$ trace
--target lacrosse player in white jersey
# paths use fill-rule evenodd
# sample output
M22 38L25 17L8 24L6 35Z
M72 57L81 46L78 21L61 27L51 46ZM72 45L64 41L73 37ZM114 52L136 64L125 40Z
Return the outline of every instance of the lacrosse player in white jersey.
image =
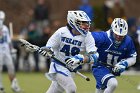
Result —
M95 46L95 42L91 35L90 31L89 33L90 27L90 19L84 11L76 10L78 11L68 11L67 18L67 26L62 27L57 30L50 38L47 43L45 47L50 49L54 54L56 58L63 62L66 62L67 68L61 65L62 64L56 61L57 60L52 60L49 71L46 75L52 82L49 88L46 93L63 93L64 91L67 93L76 93L76 85L72 77L72 71L74 71L78 70L81 66L81 65L85 63L89 63L97 61L98 57L98 53L96 52L97 48ZM83 55L79 53L83 51L84 51L88 54L87 55ZM70 69L67 69L68 68Z
M20 92L21 90L19 86L16 78L15 73L14 65L12 60L11 51L12 46L11 45L11 40L8 28L7 26L3 24L3 23L5 19L5 13L2 11L0 11L0 93L5 93L3 84L2 83L2 75L1 75L2 73L3 65L7 65L6 66L8 70L9 80L10 78L11 83L11 87L14 92Z

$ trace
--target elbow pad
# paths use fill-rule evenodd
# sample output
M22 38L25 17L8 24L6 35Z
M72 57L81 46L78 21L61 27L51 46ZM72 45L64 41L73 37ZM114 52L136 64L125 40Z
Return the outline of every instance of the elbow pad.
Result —
M99 56L98 52L91 52L87 54L89 55L88 56L89 58L88 63L94 62L95 64L98 60Z

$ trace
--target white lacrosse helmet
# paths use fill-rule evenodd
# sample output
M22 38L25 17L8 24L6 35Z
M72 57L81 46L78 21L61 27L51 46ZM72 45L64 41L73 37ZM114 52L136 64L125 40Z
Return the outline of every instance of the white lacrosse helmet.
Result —
M112 23L111 26L112 31L117 35L122 36L123 36L127 35L128 31L128 25L126 21L124 19L120 18L115 18Z
M89 30L87 31L84 29L80 27L80 22L85 22L89 24L90 27L90 21L91 21L87 14L83 11L79 10L76 11L68 11L67 18L68 24L74 29L79 32L84 36L86 36L86 35Z
M0 29L2 29L3 23L5 19L5 13L2 11L0 11Z

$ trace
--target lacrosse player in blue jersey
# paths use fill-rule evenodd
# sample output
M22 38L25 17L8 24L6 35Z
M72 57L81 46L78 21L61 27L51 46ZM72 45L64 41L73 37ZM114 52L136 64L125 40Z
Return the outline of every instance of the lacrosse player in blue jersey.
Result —
M121 73L125 71L125 69L135 64L136 60L136 54L137 56L135 49L132 39L127 35L128 30L128 26L126 21L123 19L119 18L115 18L111 25L111 29L110 29L106 32L100 31L102 32L92 32L92 36L94 37L96 46L98 48L97 51L99 53L99 57L97 62L94 63L92 68L92 72L96 80L96 93L113 93L115 89L118 85L117 79L115 77L120 75Z
M60 28L51 36L46 45L44 49L44 47L40 48L46 50L52 51L49 53L53 53L58 60L52 60L49 71L46 75L52 82L49 88L46 93L63 93L64 91L67 93L76 93L76 85L74 81L72 76L73 76L72 72L77 70L80 69L81 65L85 63L87 63L96 62L98 57L98 53L96 52L97 48L95 46L95 42L91 34L91 32L89 32L90 28L90 19L84 11L76 10L78 11L68 11L67 18L67 22L68 22L67 26L62 27ZM66 67L64 67L61 63L57 62L59 60L66 63ZM79 53L84 51L88 52L87 53L87 55L83 55ZM27 50L33 51L36 51L36 49L32 48ZM39 51L39 53L45 56L45 55L43 52Z

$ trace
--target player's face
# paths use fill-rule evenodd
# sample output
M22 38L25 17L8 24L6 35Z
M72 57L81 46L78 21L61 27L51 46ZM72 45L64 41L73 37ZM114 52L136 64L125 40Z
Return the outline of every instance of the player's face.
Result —
M118 41L122 41L123 40L125 36L120 36L116 34L114 34L115 40Z
M0 18L0 29L2 29L3 23L3 22Z
M80 22L80 28L86 31L89 31L90 29L90 22L85 21L81 21L83 22Z

